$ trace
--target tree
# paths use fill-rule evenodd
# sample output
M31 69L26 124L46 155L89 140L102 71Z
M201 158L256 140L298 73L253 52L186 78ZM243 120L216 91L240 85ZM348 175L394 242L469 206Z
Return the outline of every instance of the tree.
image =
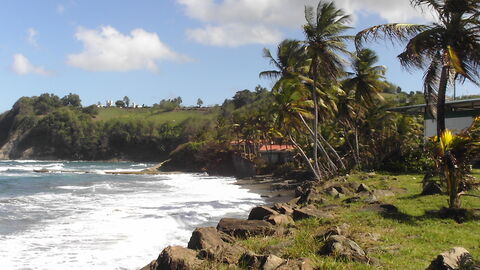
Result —
M447 86L457 80L463 81L468 80L478 85L479 76L478 69L480 62L480 34L479 30L480 24L478 18L480 2L476 0L411 0L411 4L416 7L426 7L432 10L438 18L436 22L428 25L408 24L401 24L397 23L378 25L359 32L356 37L356 48L361 48L363 42L368 40L385 39L406 43L404 50L398 57L402 66L411 69L424 69L424 94L428 104L436 103L436 108L431 107L431 112L437 119L437 135L441 136L445 128L445 99Z
M314 136L314 151L313 155L314 159L314 167L317 172L317 177L321 177L320 172L320 166L317 153L318 143L319 104L317 88L320 87L320 92L325 91L338 81L338 78L344 75L344 61L339 54L349 54L345 42L353 38L342 34L351 27L345 25L350 21L350 17L341 10L336 8L333 2L326 2L320 1L315 11L314 7L308 6L305 9L305 15L307 23L304 27L307 47L306 47L308 55L311 59L309 72L313 82L311 85L311 95L313 100L314 106L313 132Z
M123 99L123 101L127 108L128 106L129 108L130 102L130 100L128 96L125 96Z
M125 102L122 100L117 100L115 103L116 107L123 108L125 107Z
M81 107L81 100L79 96L80 95L70 93L69 94L65 96L61 99L63 106Z
M200 107L203 105L203 100L199 98L197 100L197 106Z

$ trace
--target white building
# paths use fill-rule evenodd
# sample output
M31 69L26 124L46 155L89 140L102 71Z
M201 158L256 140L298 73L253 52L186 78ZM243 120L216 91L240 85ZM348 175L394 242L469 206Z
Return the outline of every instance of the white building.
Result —
M446 128L451 130L455 133L458 133L472 124L474 118L480 116L480 98L476 99L463 100L451 101L445 102L445 122ZM426 104L407 106L389 109L389 111L395 111L407 114L424 114L424 136L429 137L437 135L437 122L427 110Z

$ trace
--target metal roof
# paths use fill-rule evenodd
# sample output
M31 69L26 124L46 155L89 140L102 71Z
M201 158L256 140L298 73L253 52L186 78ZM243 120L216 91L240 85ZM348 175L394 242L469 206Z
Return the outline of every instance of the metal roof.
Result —
M445 103L445 107L446 111L465 111L480 110L480 97L475 99L448 101ZM389 111L392 111L413 114L421 114L425 113L426 109L426 104L420 104L416 105L406 106L400 107L386 109Z

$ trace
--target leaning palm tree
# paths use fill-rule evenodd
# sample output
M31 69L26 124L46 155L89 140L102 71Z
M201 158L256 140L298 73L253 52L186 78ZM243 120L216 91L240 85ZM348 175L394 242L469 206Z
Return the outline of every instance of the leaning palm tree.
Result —
M358 33L355 40L357 48L361 48L363 42L368 40L385 39L406 43L405 49L398 57L402 65L408 69L424 69L424 91L427 103L431 105L436 103L436 109L431 106L431 112L437 119L437 133L440 137L445 129L445 97L448 84L453 82L455 77L462 81L468 80L478 85L479 74L478 70L480 63L480 22L478 18L479 13L480 1L476 0L411 0L411 4L416 7L431 9L438 18L436 22L427 25L394 23L375 26L364 30Z
M322 91L326 88L331 88L344 73L344 60L339 54L349 54L347 47L345 42L353 38L342 34L351 27L347 26L351 18L340 9L337 9L333 2L328 2L320 1L316 9L310 6L305 7L305 15L307 23L304 27L308 55L311 59L310 70L310 76L313 80L311 93L314 104L314 117L313 122L314 144L314 166L316 170L320 170L320 166L317 153L318 143L318 131L319 115L318 90Z

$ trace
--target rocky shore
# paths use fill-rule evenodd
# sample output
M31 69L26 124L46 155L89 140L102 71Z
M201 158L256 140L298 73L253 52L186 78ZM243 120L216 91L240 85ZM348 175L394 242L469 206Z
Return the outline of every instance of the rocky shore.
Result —
M361 181L352 181L346 176L327 183L305 182L277 179L261 176L248 179L239 180L237 184L257 192L266 199L268 205L257 206L251 210L247 220L223 217L215 227L196 228L193 232L187 246L170 246L165 248L156 259L140 270L163 270L230 269L293 270L321 269L311 258L284 256L283 250L292 245L290 240L284 241L294 234L302 222L310 220L324 220L326 225L331 224L315 235L316 242L321 244L318 250L318 256L329 257L342 261L350 261L360 265L370 265L374 268L381 267L378 259L369 255L372 248L365 244L378 242L381 236L375 233L362 232L345 223L337 224L328 221L337 218L342 210L348 209L353 205L360 205L360 211L377 213L383 216L401 215L396 205L382 202L389 198L406 192L406 190L393 187L380 189L371 187ZM429 270L446 269L460 269L461 260L472 260L470 253L464 248L456 247L451 250L442 253L433 260L428 268ZM264 239L266 238L283 240L276 244L269 245L260 251L249 249L245 242L249 239ZM396 181L396 177L386 176L379 179L383 182ZM376 174L364 174L363 179L374 178Z

